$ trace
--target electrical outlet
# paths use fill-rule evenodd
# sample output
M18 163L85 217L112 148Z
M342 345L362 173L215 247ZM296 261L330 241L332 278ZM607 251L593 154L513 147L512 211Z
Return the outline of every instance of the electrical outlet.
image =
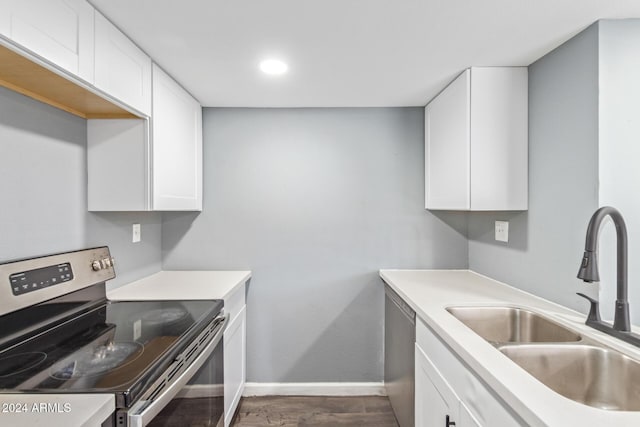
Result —
M133 224L132 233L132 241L133 243L140 242L141 240L141 229L140 224Z
M509 226L509 222L507 221L495 221L495 240L498 241L504 242L508 242Z

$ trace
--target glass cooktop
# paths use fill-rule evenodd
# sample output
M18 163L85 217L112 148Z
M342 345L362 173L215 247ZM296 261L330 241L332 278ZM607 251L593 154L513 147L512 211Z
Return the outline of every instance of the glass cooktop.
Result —
M222 300L194 301L130 301L108 302L46 331L0 351L0 392L52 392L112 392L125 394L127 403L135 400L136 391L141 390L167 367L192 339L206 327L222 309Z

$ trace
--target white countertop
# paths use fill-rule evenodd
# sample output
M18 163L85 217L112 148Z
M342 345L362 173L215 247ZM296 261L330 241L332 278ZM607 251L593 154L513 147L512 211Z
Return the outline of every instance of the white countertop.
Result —
M115 399L113 394L0 394L0 425L5 426L27 427L40 426L46 427L63 426L82 426L91 427L100 426L115 410Z
M580 404L552 391L526 372L445 310L446 307L457 305L512 305L531 309L547 316L582 334L639 359L640 349L634 347L584 325L585 315L467 270L381 270L380 275L416 312L418 317L434 330L449 347L501 398L528 423L535 426L640 426L640 412L606 411Z
M107 298L111 300L147 300L151 299L160 300L209 299L223 299L232 293L239 286L245 283L251 276L251 271L161 271L145 278L127 284L107 292Z

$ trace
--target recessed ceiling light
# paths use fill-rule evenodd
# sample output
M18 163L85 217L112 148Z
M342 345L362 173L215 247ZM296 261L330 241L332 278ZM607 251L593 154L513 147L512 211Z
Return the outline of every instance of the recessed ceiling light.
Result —
M261 62L259 66L261 70L266 74L273 75L281 75L287 72L288 68L287 64L279 60L273 59L268 59Z

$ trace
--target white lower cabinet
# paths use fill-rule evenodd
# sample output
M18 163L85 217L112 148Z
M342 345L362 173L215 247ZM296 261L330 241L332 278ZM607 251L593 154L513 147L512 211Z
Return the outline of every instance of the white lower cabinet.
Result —
M417 343L415 349L416 376L415 380L416 408L415 418L416 426L475 427L480 425L467 409L447 382L423 352Z
M229 426L243 393L246 379L246 316L245 293L245 286L243 285L225 299L225 312L230 315L230 321L224 333L224 391L225 427Z
M416 427L483 427L497 426L506 427L527 425L486 386L420 319L416 324L415 369L415 411Z

